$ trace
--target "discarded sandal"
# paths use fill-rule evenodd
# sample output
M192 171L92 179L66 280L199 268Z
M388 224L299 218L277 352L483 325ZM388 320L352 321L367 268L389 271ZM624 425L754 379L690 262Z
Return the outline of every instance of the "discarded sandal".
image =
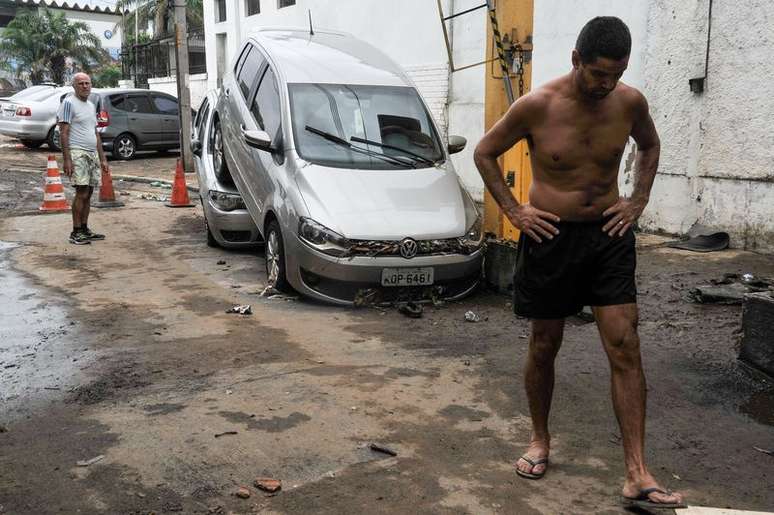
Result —
M640 490L639 494L635 497L622 496L622 501L623 507L628 508L653 509L674 509L685 508L688 506L684 503L663 503L651 500L649 496L653 493L661 493L665 495L673 495L673 492L656 487L653 487Z
M525 461L531 465L533 471L535 466L542 464L545 464L546 466L542 472L537 474L526 472L521 471L520 469L516 468L516 473L523 478L535 480L540 479L544 476L548 466L549 461L548 457L532 459L525 454L518 459Z

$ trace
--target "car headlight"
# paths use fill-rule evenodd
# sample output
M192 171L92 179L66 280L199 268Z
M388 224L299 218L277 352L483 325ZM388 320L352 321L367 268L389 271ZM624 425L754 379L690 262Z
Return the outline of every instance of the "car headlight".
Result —
M467 230L465 235L459 239L463 245L473 247L480 247L483 242L482 220L480 216L477 216L472 225Z
M214 190L209 191L209 198L214 206L223 211L232 211L238 209L245 209L245 205L242 198L239 194L229 193Z
M347 252L351 246L351 242L341 235L316 222L311 219L302 217L299 221L298 233L300 238L315 249L327 254L334 256L340 256Z

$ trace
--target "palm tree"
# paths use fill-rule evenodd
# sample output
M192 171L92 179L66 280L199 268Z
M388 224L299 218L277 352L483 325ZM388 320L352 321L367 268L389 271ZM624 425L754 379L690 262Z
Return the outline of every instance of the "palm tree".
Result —
M55 82L60 83L64 81L67 68L67 59L71 60L78 68L88 72L105 60L106 54L102 48L99 38L91 32L87 23L69 21L63 13L42 8L39 14L34 12L26 11L20 13L10 22L0 37L0 60L4 61L7 68L9 63L14 63L18 76L23 72L28 72L33 83L49 78Z
M143 31L147 30L151 20L153 24L154 38L159 38L171 32L171 23L174 18L174 9L173 2L169 0L117 0L116 9L127 14L123 17L123 33L127 34L132 31L135 26L141 27ZM188 26L203 27L203 0L187 0L186 12Z

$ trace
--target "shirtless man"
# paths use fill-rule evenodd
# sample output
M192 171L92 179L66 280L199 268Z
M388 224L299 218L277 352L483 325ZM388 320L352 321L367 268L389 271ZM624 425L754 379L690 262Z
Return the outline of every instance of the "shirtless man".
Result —
M632 39L626 25L616 17L596 17L581 30L572 54L572 71L519 99L480 141L473 157L486 185L510 222L522 232L514 281L514 312L531 319L531 334L524 381L533 425L530 445L516 465L519 476L539 480L546 472L550 447L548 420L554 383L554 360L562 342L565 318L591 305L611 369L613 405L622 433L626 474L623 489L623 503L628 506L664 508L683 506L683 495L662 489L646 467L644 453L646 391L639 347L635 278L635 238L632 228L647 204L659 162L660 143L644 97L638 90L618 82L628 65ZM533 175L528 204L519 204L505 183L497 158L523 138L528 142ZM637 144L635 185L630 198L619 197L617 178L621 158L630 135Z

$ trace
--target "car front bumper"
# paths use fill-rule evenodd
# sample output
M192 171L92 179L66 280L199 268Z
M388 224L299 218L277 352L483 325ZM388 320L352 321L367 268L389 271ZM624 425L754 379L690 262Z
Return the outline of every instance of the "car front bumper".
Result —
M481 277L483 258L483 247L471 254L455 254L420 256L410 259L399 257L369 257L337 258L317 251L300 240L297 235L289 235L285 238L286 272L289 281L299 292L316 299L341 305L356 305L366 292L377 292L373 297L385 301L433 296L447 299L460 298L471 292L478 284ZM433 285L412 287L385 287L381 285L382 271L386 268L420 268L433 267Z

